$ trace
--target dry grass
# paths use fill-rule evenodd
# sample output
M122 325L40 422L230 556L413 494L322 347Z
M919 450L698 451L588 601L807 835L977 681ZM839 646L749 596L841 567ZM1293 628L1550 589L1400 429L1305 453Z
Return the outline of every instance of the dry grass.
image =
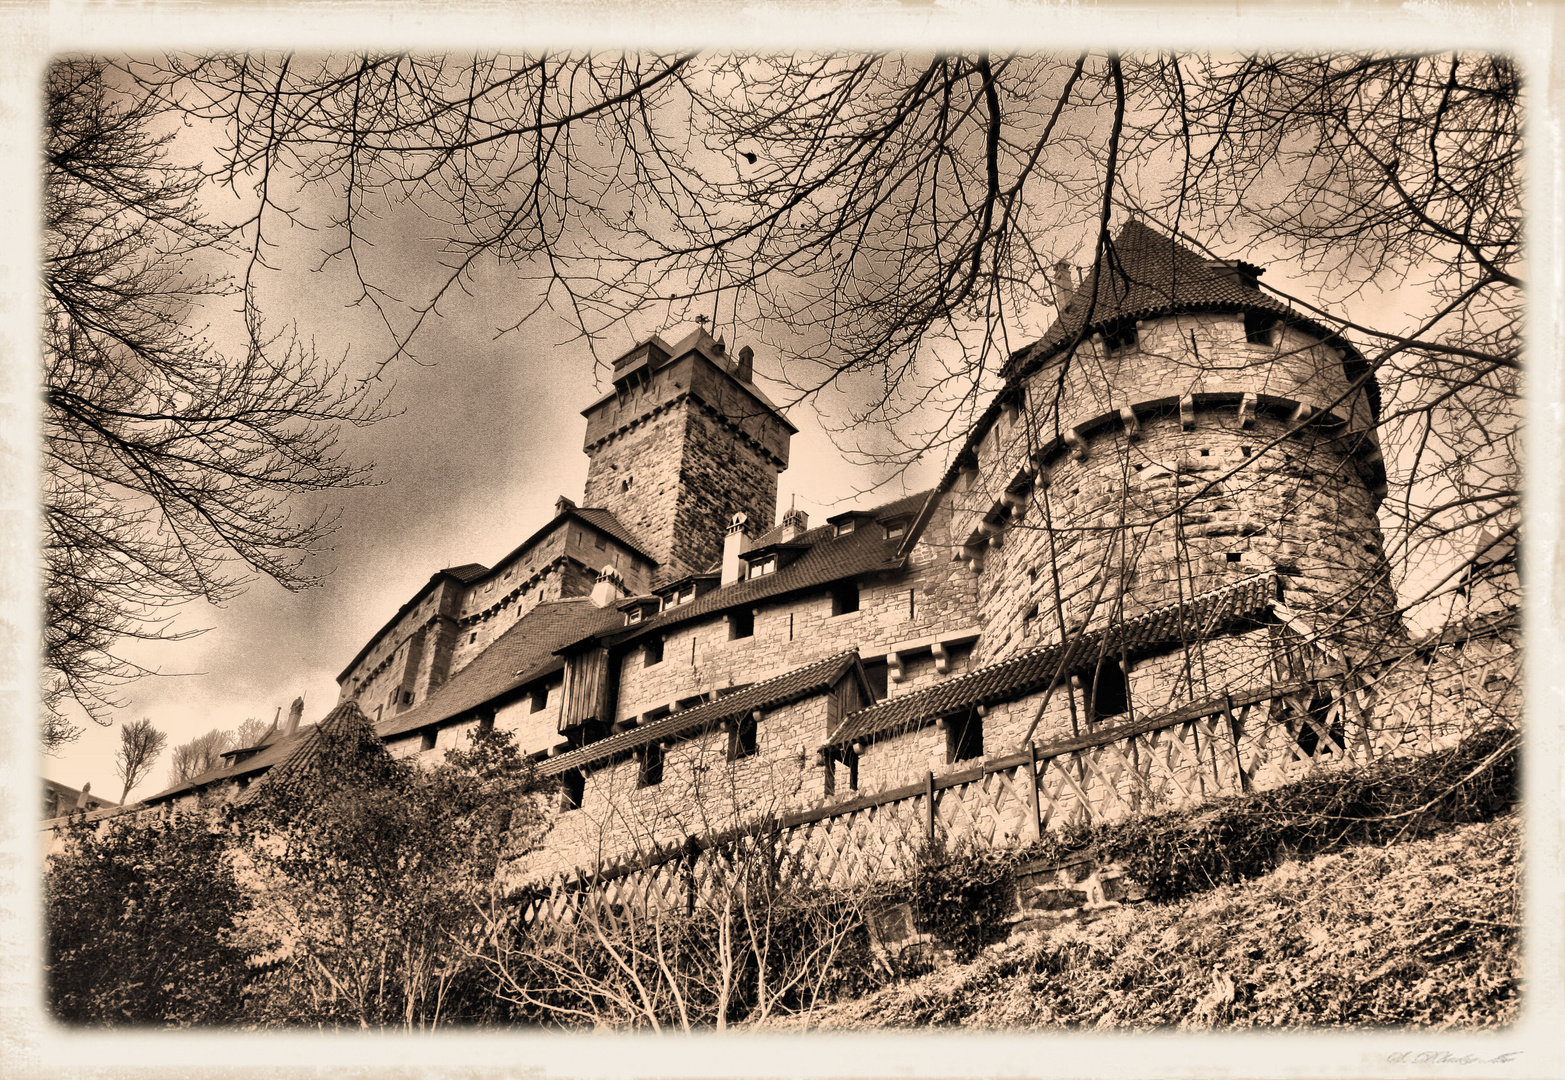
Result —
M1248 882L1225 885L1178 902L1127 906L1093 923L1026 935L984 950L972 963L956 965L814 1013L807 1023L824 1028L955 1026L980 1029L1055 1028L1133 1028L1366 1027L1408 1025L1430 1029L1487 1027L1510 1023L1519 1008L1519 815L1513 814L1390 846L1361 845L1283 865Z

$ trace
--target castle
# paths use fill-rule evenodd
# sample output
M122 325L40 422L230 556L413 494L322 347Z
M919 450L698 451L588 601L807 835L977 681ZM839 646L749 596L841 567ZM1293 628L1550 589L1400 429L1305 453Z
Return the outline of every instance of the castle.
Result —
M1352 343L1260 290L1256 265L1205 258L1139 222L1128 223L1082 282L1058 267L1059 318L1040 341L1010 357L1004 383L935 489L813 523L792 509L775 522L777 485L795 429L753 381L753 354L697 331L672 345L655 336L614 361L611 391L584 410L589 473L580 505L562 497L552 518L491 568L472 563L436 571L341 671L339 704L321 723L369 722L394 755L438 757L480 727L503 728L559 787L543 843L516 847L502 873L540 898L584 874L654 883L680 860L762 820L826 880L875 872L930 839L1016 844L1062 823L1154 809L1278 782L1320 765L1433 748L1514 707L1515 600L1474 581L1463 638L1412 640L1401 626L1377 516L1387 479L1375 433L1380 405L1376 382ZM252 797L272 769L298 760L316 731L294 717L255 746L231 750L220 768L144 800L149 807ZM1485 580L1514 580L1513 563L1496 555ZM1439 666L1456 646L1482 662ZM1450 680L1477 682L1469 695L1450 694Z

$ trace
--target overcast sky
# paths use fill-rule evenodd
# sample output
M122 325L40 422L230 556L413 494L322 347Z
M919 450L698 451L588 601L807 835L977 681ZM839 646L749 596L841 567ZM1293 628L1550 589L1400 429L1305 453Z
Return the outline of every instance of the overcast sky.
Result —
M473 295L455 305L418 340L418 363L401 360L389 371L391 417L372 427L343 432L347 457L374 465L374 486L337 492L299 505L300 513L323 507L340 512L340 527L312 567L326 579L319 589L291 594L267 580L256 580L242 597L221 607L195 603L181 610L170 630L210 629L182 643L134 643L126 653L162 674L127 686L120 721L149 716L175 746L214 727L232 729L249 716L269 720L297 694L305 697L305 722L314 722L336 703L336 676L376 630L440 568L470 561L491 565L550 518L561 494L581 503L586 472L581 411L607 388L587 349L562 321L544 313L519 332L496 337L496 327L529 297L530 284L517 273L493 266L481 274ZM323 357L349 352L354 365L380 359L388 349L385 334L363 310L349 306L354 290L336 269L314 274L305 267L318 242L304 237L269 285L268 311L289 314ZM780 478L779 507L793 500L817 522L847 505L885 501L934 482L933 467L863 497L856 494L885 478L866 468L845 466L808 406L789 410L796 427L789 470ZM115 799L120 789L112 761L119 742L118 727L101 728L84 719L81 739L42 764L44 776L77 787L90 780L96 793ZM756 356L757 382L777 400L785 393L767 381L777 357L762 346ZM134 794L145 796L165 786L167 753ZM673 342L696 325L648 323L646 330ZM727 330L730 350L748 343ZM626 332L620 350L635 343Z

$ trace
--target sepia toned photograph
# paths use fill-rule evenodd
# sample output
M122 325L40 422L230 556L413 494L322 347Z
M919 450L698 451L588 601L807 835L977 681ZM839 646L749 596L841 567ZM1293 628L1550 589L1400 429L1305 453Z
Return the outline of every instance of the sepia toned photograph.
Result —
M1502 1032L1523 1016L1522 346L1527 72L1494 50L552 50L104 50L56 54L40 75L38 450L42 665L39 706L42 1011L62 1031L742 1033Z

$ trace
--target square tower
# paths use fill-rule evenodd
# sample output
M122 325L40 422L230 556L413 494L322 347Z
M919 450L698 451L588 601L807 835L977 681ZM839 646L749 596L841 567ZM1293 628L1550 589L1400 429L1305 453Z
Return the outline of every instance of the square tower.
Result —
M583 448L590 460L583 505L610 510L657 562L655 586L710 568L720 558L725 529L734 512L743 512L763 529L774 522L778 474L787 467L791 436L797 430L753 383L753 355L748 346L731 358L723 343L699 329L672 346L655 336L614 361L612 391L583 411L588 424Z

